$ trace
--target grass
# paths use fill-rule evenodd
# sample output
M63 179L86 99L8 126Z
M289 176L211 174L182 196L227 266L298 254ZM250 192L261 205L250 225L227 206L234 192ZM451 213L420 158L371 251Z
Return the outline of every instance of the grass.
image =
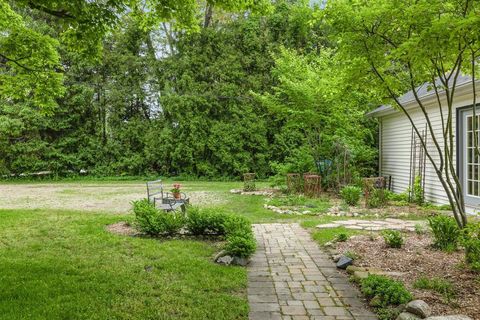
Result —
M96 214L92 215L73 211L31 210L0 210L0 282L2 286L0 293L0 319L247 319L248 307L245 296L246 282L246 269L239 267L226 267L213 264L210 257L218 250L214 243L186 240L163 240L135 237L127 237L111 234L104 230L105 225L118 221L131 219L130 216Z
M454 299L456 295L454 287L451 282L447 280L439 278L434 278L420 277L414 282L413 287L419 289L430 290L441 294L443 298L447 301L447 303Z
M217 243L204 241L144 238L115 235L105 231L105 225L120 221L133 221L132 214L114 214L98 210L90 211L76 211L43 209L31 210L0 210L0 319L224 319L248 319L248 304L246 298L246 268L220 266L212 262L212 255L220 249ZM316 225L337 220L352 219L347 217L300 215L282 215L264 208L266 197L231 194L228 190L242 188L243 183L239 181L180 181L186 193L197 191L211 193L225 200L218 204L207 205L227 213L245 216L253 223L286 222L297 222L306 228L312 229L312 236L320 245L332 240L341 232L349 236L367 232L343 228L325 229L313 229ZM82 199L93 202L101 199L106 201L119 194L129 196L143 193L145 179L73 179L65 182L35 181L33 188L42 188L51 184L56 187L53 197L70 205L69 199ZM322 211L327 210L331 205L328 199L309 199L298 197L287 197L276 201L313 206ZM169 179L164 182L167 189L177 180ZM258 182L256 187L268 187L268 182ZM110 190L113 184L122 188ZM33 204L30 200L20 206ZM19 181L20 185L32 182Z
M332 228L326 229L316 230L312 232L312 237L317 243L321 245L325 245L326 243L331 241L336 240L339 234L344 234L348 237L350 237L354 235L362 234L366 234L367 232L365 231L348 229L344 227L338 227L336 228Z

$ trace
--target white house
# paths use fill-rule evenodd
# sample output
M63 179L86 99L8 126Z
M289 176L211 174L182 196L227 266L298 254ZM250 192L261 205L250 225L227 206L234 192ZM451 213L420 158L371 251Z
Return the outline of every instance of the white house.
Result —
M412 126L406 115L399 109L386 104L369 113L369 115L379 118L379 143L380 147L379 164L380 176L391 176L391 189L397 193L405 192L412 183L412 176L418 175L425 167L424 182L425 199L435 204L447 204L448 200L445 192L430 162L422 153L422 149L419 145L415 146L416 134L412 134ZM455 151L455 167L460 177L463 187L468 212L477 211L480 207L480 160L473 155L472 130L472 119L473 91L471 78L466 76L458 78L453 104L453 127ZM436 136L441 137L442 127L442 111L445 122L447 117L446 96L444 92L440 92L442 107L441 111L434 89L430 85L426 84L416 89L418 94L430 117ZM426 120L412 92L409 92L399 98L418 128L422 131L426 131L427 148L438 164L439 157L430 135L425 126ZM477 107L477 133L480 126L480 108ZM443 137L438 141L443 147ZM477 105L480 99L477 92ZM425 159L425 165L421 164Z

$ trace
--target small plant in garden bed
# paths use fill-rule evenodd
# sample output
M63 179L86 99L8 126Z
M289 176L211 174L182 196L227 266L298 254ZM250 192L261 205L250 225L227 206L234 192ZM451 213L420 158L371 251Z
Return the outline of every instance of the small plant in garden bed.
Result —
M413 299L412 295L405 287L402 282L397 281L384 276L371 274L360 282L362 292L366 297L370 299L370 305L379 308L384 308L390 306L395 306L407 303Z
M480 272L480 222L474 222L476 223L471 223L467 225L467 226L463 231L463 236L462 243L465 248L466 261L469 265L471 269L477 272Z
M342 198L345 202L346 203L351 206L356 206L359 202L362 191L363 190L359 187L355 186L347 186L342 189L340 193Z
M434 239L434 247L444 251L453 251L457 249L458 244L460 237L460 230L454 218L448 216L442 215L438 215L430 218L428 220Z
M453 285L448 281L444 279L438 278L433 278L421 277L416 280L413 285L414 288L419 289L431 290L438 293L442 295L447 302L450 302L455 296L455 291Z
M394 230L385 230L381 233L384 239L387 246L391 248L401 248L404 242L403 236L402 236L401 232Z

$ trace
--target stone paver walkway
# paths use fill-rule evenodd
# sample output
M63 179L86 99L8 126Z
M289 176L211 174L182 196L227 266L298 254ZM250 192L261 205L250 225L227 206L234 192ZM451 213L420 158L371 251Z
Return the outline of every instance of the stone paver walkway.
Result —
M334 221L331 223L318 225L317 228L323 229L328 228L344 227L348 229L363 230L371 231L392 230L396 230L415 231L415 225L421 225L426 228L426 221L421 221L405 220L390 218L388 218L384 220L362 220L358 219L342 220Z
M248 299L250 307L249 319L254 320L281 319L311 319L334 320L370 320L377 319L374 314L365 309L357 289L350 284L346 276L337 271L334 264L324 252L312 241L308 232L297 224L254 224L254 229L258 245L257 251L248 267Z

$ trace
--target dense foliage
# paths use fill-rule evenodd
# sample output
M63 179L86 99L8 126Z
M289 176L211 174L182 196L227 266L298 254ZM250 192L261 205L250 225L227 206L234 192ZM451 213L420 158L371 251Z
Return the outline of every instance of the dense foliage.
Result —
M256 250L256 242L253 233L251 224L245 217L238 215L231 215L215 210L188 206L186 217L182 213L172 212L167 212L157 208L147 199L133 201L133 211L135 215L135 226L143 233L153 236L176 236L184 227L191 235L198 236L220 236L225 238L224 250L226 254L237 257L246 258L250 257Z
M82 171L98 175L136 175L145 174L238 177L246 171L256 172L259 177L292 170L302 172L319 171L318 160L326 159L339 167L329 166L333 175L368 175L375 169L375 123L362 117L368 106L368 96L357 94L338 76L330 79L329 73L340 64L334 57L334 45L327 40L328 28L316 17L319 10L304 2L278 1L272 7L263 2L240 1L234 3L230 1L201 2L175 1L163 9L148 0L145 8L117 0L103 7L94 2L81 1L76 7L67 2L45 1L40 7L26 1L2 1L0 13L1 74L0 107L0 175L50 171L57 175L76 174ZM317 126L305 121L312 115L323 124ZM311 140L310 127L317 135L321 130L321 140ZM231 14L224 10L240 11L249 9L247 14ZM349 158L345 166L334 159ZM21 56L29 52L35 52L27 60ZM344 97L336 103L332 103L337 97Z
M434 246L440 250L451 251L456 250L460 239L460 230L455 221L452 217L447 216L443 215L438 215L428 219L434 240Z

